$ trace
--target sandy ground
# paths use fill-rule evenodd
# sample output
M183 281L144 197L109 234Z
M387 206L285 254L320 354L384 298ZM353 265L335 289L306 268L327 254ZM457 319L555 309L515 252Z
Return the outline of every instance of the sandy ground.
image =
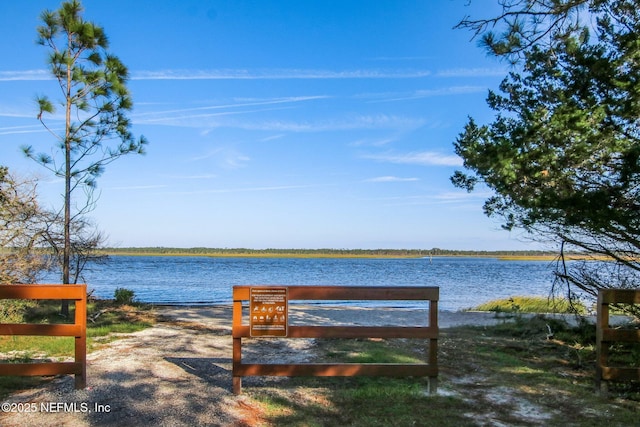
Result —
M348 308L324 306L292 305L289 309L289 324L294 325L373 325L382 326L405 325L428 325L428 310L423 310L380 308ZM231 330L232 308L228 306L200 307L186 307L167 306L158 308L160 313L175 320L196 322L213 327ZM455 312L439 311L438 316L439 328L445 328L466 325L491 325L505 320L497 318L495 313L479 312Z
M3 401L3 410L0 414L0 426L121 426L142 425L171 426L247 426L248 401L246 397L233 395L231 369L232 346L231 329L231 306L210 307L157 307L165 320L148 329L127 335L88 355L88 388L74 391L72 375L57 378L38 388L16 393ZM426 311L359 308L355 310L309 306L300 308L290 308L290 324L422 325L426 323ZM251 346L252 350L243 351L243 358L248 361L258 353L278 362L303 362L313 356L311 339L282 339L278 340L264 340L267 347ZM445 328L462 325L488 325L505 321L490 313L460 312L440 312L439 327ZM250 377L243 380L244 385L259 384L265 377Z

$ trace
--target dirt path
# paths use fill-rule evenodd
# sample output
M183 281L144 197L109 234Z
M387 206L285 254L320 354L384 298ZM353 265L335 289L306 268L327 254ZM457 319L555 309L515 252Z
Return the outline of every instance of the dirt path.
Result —
M139 425L240 425L241 416L237 409L241 401L231 394L231 338L226 331L213 329L193 329L178 325L162 323L112 343L103 349L92 353L88 356L88 370L89 387L84 390L73 390L73 377L67 376L55 380L43 388L15 394L4 402L34 402L39 405L34 413L1 414L0 424L7 426L79 426L102 425L124 426ZM71 404L59 412L43 412L40 404L49 402Z

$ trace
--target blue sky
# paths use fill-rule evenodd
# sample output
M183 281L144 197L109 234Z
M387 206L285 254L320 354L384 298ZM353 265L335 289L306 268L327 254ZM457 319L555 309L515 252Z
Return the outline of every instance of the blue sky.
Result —
M534 248L518 234L502 231L496 221L485 217L481 208L488 191L470 193L454 188L448 178L463 163L453 152L453 143L470 115L482 124L493 118L485 100L489 88L496 88L508 71L507 65L487 56L466 31L451 29L463 16L490 17L500 9L497 0L230 1L207 0L84 0L85 18L104 26L112 51L129 67L134 108L130 115L135 135L144 135L150 142L146 156L127 156L109 165L98 183L101 198L91 215L109 238L109 246L139 246L288 248L431 248L496 250ZM39 191L45 203L59 206L62 183L20 153L20 146L28 144L45 151L54 143L36 119L35 96L46 94L56 100L58 85L45 74L46 49L34 43L41 10L59 8L60 1L0 2L0 47L4 59L0 64L0 162L23 176L40 176ZM55 126L64 123L54 117L49 122Z

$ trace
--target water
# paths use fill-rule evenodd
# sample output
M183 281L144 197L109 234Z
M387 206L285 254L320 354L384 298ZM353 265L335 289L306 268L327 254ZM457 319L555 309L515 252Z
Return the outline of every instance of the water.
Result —
M85 270L83 280L98 298L113 298L115 289L120 287L133 290L138 301L161 304L230 304L233 285L326 285L359 286L436 286L440 288L439 309L453 311L469 308L494 299L522 295L548 296L553 282L552 264L547 261L502 261L491 258L375 259L258 258L170 257L138 256L111 256L106 263L89 265ZM410 306L410 302L389 302L394 306ZM56 282L55 276L41 282Z

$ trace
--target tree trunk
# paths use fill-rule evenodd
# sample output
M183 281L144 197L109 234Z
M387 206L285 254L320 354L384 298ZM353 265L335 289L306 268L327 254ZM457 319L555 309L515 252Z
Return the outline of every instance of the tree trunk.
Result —
M62 284L69 284L70 280L71 237L71 177L71 109L72 105L71 94L72 76L71 71L71 67L67 67L67 76L66 111L65 142L65 181L64 204L64 238L63 251L62 274ZM63 299L61 309L61 316L69 317L69 301Z

